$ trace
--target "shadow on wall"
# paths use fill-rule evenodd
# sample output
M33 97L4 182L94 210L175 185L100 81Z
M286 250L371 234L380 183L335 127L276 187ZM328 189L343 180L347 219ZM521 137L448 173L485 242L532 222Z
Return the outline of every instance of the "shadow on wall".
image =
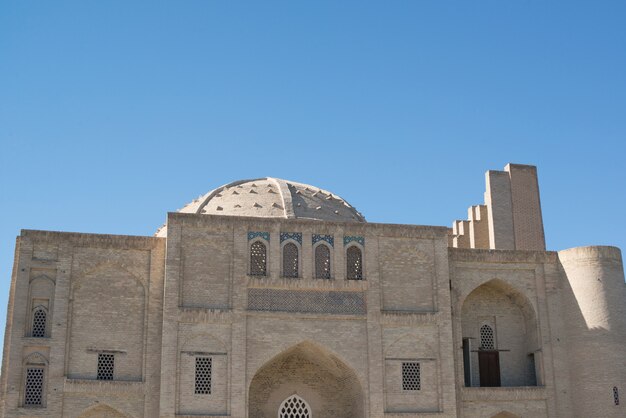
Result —
M249 418L276 417L280 407L291 398L304 401L315 418L333 418L337 417L354 418L364 418L364 400L361 385L354 371L333 354L321 347L309 342L302 342L278 355L261 367L251 381L249 392ZM310 415L293 415L298 418L306 418Z
M541 360L535 309L525 295L509 284L499 279L494 279L474 289L465 299L462 306L462 329L464 356L465 384L469 387L486 386L536 386L541 375Z

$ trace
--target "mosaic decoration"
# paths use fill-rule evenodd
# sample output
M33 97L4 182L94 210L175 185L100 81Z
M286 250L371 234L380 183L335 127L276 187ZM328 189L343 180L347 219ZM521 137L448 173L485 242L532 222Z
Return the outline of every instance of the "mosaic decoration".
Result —
M314 246L317 242L322 241L324 241L328 243L332 247L334 247L334 237L331 235L327 235L313 234L312 237L312 243Z
M347 245L352 242L356 242L360 244L361 246L365 246L365 238L360 236L344 236L344 246Z
M310 290L289 290L277 289L255 288L248 290L248 309L256 311L268 311L310 313L325 313L351 315L366 315L366 304L363 292L347 292L331 291L325 292Z
M285 241L285 240L292 239L299 243L301 246L302 242L302 233L297 233L299 232L294 233L284 232L280 234L280 241L281 243Z
M258 237L260 237L269 242L270 240L270 233L268 232L248 232L248 239L249 241L254 239Z

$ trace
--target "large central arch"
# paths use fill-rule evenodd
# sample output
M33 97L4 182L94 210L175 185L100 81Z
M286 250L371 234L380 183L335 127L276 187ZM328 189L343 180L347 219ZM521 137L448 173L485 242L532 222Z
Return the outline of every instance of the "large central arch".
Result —
M310 342L303 342L286 350L269 361L259 369L251 381L249 391L249 418L276 418L281 404L295 394L309 405L314 418L364 418L364 401L361 385L354 371L330 352Z

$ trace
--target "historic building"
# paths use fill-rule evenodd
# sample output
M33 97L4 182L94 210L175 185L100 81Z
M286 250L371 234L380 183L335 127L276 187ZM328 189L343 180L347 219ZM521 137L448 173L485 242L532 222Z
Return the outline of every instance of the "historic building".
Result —
M368 223L358 211L334 193L308 185L272 178L239 181L217 188L172 214L154 237L123 236L25 230L17 237L0 384L2 417L67 417L406 418L429 417L626 417L626 288L620 251L613 247L586 247L546 252L536 167L510 164L502 171L487 171L485 203L469 208L468 220L454 222L452 227Z

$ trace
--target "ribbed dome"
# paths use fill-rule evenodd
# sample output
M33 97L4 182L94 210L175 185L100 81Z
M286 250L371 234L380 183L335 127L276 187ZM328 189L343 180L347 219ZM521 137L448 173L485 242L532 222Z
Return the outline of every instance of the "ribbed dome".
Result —
M275 178L266 177L257 179L236 181L220 187L209 192L183 207L177 212L186 213L235 216L266 217L312 219L341 222L366 222L365 218L354 208L339 196L314 186ZM156 236L167 236L166 228L162 227L157 232Z

